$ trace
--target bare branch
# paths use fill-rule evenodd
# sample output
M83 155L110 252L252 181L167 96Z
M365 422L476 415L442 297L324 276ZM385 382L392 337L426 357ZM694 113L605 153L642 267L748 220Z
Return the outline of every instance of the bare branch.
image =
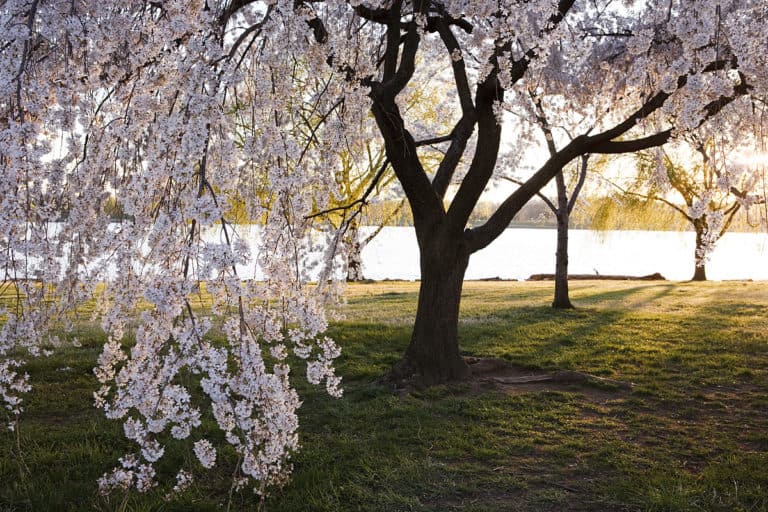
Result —
M372 180L365 192L361 197L346 205L330 208L304 217L307 219L315 218L327 215L334 212L341 211L346 211L359 204L363 205L367 203L367 200L386 171L389 165L389 160L385 159L383 163Z
M539 190L536 194L549 208L556 216L558 212L558 209L551 200L547 197ZM521 186L525 184L525 182L521 180L514 178L506 176L501 176L502 179Z
M581 161L579 171L579 175L577 183L572 192L567 206L567 210L569 214L573 211L577 199L585 182L588 166L589 154L581 155Z

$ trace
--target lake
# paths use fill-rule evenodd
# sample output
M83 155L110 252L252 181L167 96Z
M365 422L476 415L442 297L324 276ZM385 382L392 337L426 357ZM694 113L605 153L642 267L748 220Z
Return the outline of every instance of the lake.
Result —
M574 274L613 274L641 276L658 272L669 280L689 280L693 273L694 233L670 231L597 231L575 229L570 231L569 258L569 273ZM466 279L474 280L495 278L525 280L532 274L553 273L555 264L556 229L509 228L492 244L472 256L466 274ZM707 277L713 280L768 280L768 233L726 233L718 243L707 265ZM362 255L364 274L367 279L383 280L387 279L414 280L419 278L419 254L413 227L386 227L364 249ZM253 254L258 250L259 227L251 225L234 226L236 235L245 239ZM262 278L261 272L253 263L237 266L241 278ZM219 229L211 229L203 235L207 242L222 243L223 239ZM361 238L373 231L373 227L362 227ZM106 272L107 280L114 271L114 264L108 264ZM54 225L49 228L52 233L56 233L60 226ZM308 272L311 279L315 279L317 270ZM37 258L31 258L30 262L34 268Z
M658 272L669 280L687 280L691 278L694 266L693 259L695 236L693 232L657 231L607 231L571 230L569 238L569 273L574 274L604 274L645 275ZM556 229L509 228L492 244L472 256L466 274L466 279L484 279L497 277L504 279L527 279L531 274L555 272ZM707 265L707 277L713 280L768 280L768 235L761 233L726 233L718 243ZM364 248L362 255L365 277L374 280L390 279L414 280L419 278L418 248L413 227L385 227L379 235ZM363 228L363 233L370 232L371 228Z

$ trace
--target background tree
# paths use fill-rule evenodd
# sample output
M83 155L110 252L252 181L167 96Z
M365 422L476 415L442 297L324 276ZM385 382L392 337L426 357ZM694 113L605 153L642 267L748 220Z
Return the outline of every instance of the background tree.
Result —
M638 174L628 189L614 184L624 195L636 197L661 203L671 208L683 217L695 233L693 282L707 280L706 262L716 243L731 227L739 212L743 211L747 219L755 214L753 207L764 201L758 193L761 177L746 162L739 161L738 148L749 147L750 131L749 127L753 122L750 112L756 113L749 98L744 98L729 106L714 127L706 125L691 133L667 151L651 153L644 152L637 155Z
M575 178L569 198L565 177L566 169L560 171L555 177L555 181L557 198L554 202L541 192L536 194L552 212L556 220L557 234L556 259L554 279L555 287L552 307L562 309L570 309L574 307L570 301L568 283L568 234L570 222L570 217L586 179L589 155L585 154L581 156L580 160L574 171ZM533 90L529 92L532 105L532 115L546 142L547 151L551 157L557 155L557 146L555 140L555 135L543 107L541 97L540 99ZM524 184L521 180L505 176L501 177L519 185ZM566 127L558 126L564 133L567 138L571 135Z

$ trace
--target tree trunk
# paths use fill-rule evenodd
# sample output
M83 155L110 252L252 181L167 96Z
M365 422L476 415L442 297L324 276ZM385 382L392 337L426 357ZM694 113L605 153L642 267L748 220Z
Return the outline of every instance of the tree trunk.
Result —
M359 237L359 227L356 219L350 222L348 230L346 234L347 241L347 245L349 249L348 253L347 276L346 280L349 282L356 282L364 280L362 265L362 257L361 255L362 249Z
M555 308L569 309L574 307L571 302L569 296L568 269L568 241L569 215L566 209L556 214L557 222L557 242L554 299L552 305Z
M696 240L694 256L694 263L695 267L693 276L690 280L694 281L706 281L705 256L706 258L704 243L704 237L706 226L706 222L695 222L694 225L696 236Z
M569 210L567 192L563 172L561 171L556 175L557 201L557 209L554 213L557 220L557 240L554 299L552 305L555 308L565 309L574 308L569 299L568 278L568 246ZM554 152L554 145L549 149ZM574 190L574 194L578 194L578 190Z
M458 342L458 322L460 301L464 276L469 259L469 252L461 235L452 237L441 234L428 235L426 242L421 240L421 280L416 317L410 344L402 360L393 367L391 376L397 384L407 383L418 386L427 386L446 382L463 380L469 377L470 369L460 354Z

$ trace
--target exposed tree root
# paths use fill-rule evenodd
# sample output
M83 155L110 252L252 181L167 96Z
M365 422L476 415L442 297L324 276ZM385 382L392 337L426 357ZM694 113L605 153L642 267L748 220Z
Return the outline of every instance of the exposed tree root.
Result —
M433 385L456 383L460 382L489 383L510 387L529 385L533 387L549 384L556 386L584 386L609 387L630 391L634 383L602 377L576 371L564 370L550 372L522 368L506 361L492 358L464 357L471 373L466 377L450 379L446 381L436 382L427 375L427 379L405 361L401 360L386 374L379 379L379 383L395 388L399 393L407 393L414 390L421 390Z
M623 381L596 376L581 372L568 370L564 370L552 372L546 372L538 370L523 370L503 360L487 358L466 358L472 373L473 379L489 381L507 385L518 385L551 382L561 384L594 384L611 386L630 391L634 385L630 382Z

